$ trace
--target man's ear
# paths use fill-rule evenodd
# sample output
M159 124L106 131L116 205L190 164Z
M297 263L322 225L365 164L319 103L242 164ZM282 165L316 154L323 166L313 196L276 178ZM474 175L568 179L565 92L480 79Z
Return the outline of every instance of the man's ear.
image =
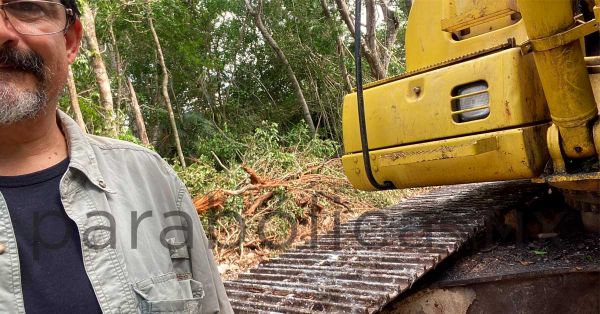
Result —
M65 34L67 56L69 64L73 63L77 56L78 52L81 42L83 34L83 30L82 25L78 17L69 27Z

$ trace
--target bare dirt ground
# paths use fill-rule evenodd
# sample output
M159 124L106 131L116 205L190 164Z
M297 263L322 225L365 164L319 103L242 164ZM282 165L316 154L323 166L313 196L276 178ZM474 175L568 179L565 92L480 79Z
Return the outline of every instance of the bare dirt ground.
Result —
M600 236L596 234L580 232L561 235L548 239L538 239L524 244L506 243L499 243L487 248L480 249L459 259L454 263L440 276L439 280L447 281L498 275L503 274L529 272L552 269L571 269L575 271L587 270L600 267Z

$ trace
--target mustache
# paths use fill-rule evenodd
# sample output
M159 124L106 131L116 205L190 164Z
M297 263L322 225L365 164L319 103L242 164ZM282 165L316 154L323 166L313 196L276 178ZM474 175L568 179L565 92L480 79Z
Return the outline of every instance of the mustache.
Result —
M44 81L46 74L43 58L38 54L32 51L23 51L9 46L5 46L0 48L0 65L3 65L11 67L21 71L29 72L35 75L38 79Z

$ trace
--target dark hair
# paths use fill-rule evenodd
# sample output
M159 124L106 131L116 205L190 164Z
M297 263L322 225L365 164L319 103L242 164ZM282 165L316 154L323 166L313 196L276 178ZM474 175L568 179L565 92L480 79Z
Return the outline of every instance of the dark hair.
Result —
M74 15L77 19L80 15L80 12L77 6L77 1L75 0L61 0L61 3L66 7L73 10Z

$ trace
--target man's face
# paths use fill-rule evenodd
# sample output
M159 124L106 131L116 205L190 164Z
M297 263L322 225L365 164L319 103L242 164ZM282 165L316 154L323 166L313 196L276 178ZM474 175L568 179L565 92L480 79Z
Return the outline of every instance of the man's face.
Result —
M13 124L25 120L37 117L44 112L53 112L57 104L58 98L65 84L69 64L73 62L77 54L82 34L82 29L79 21L70 27L66 33L61 32L56 34L37 36L25 35L18 33L7 19L5 13L0 11L0 126ZM0 0L3 4L10 1Z

